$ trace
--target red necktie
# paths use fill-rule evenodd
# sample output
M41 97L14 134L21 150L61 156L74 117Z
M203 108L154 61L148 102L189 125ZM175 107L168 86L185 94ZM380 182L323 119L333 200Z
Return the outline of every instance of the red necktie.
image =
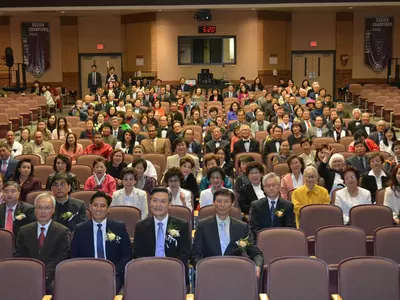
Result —
M6 211L8 211L7 216L6 227L5 229L11 232L13 232L13 210L14 209L10 208Z
M309 129L311 126L310 121L307 121L307 125Z
M41 232L38 239L39 249L42 248L43 244L44 244L45 236L44 231L45 233L45 227L41 227Z

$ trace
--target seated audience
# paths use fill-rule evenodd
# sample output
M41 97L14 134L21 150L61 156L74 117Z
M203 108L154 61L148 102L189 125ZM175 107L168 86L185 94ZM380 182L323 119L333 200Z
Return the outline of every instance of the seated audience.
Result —
M280 149L281 144L283 141L282 137L283 129L279 126L275 126L273 130L273 132L272 139L270 139L264 143L263 158L265 163L266 162L267 163L268 158L268 154L273 153L278 153Z
M54 148L52 144L49 142L43 140L43 134L42 132L37 130L34 134L34 141L31 141L24 146L23 154L34 154L38 155L41 159L41 164L44 164L46 159L49 155L55 154Z
M14 174L16 168L18 163L18 160L12 159L11 156L11 147L7 144L8 143L0 142L0 155L1 163L0 172L3 176L5 180L6 181L10 180Z
M281 186L280 177L271 172L264 176L262 180L265 196L262 198L252 202L250 210L250 226L252 233L255 238L257 237L257 232L265 228L276 227L296 227L294 212L294 207L292 203L280 197L279 187Z
M251 162L247 164L246 170L246 174L249 179L250 183L249 183L242 188L239 193L239 206L246 219L248 219L249 212L252 202L265 197L264 190L263 186L261 181L264 173L264 168L262 164L258 162Z
M146 160L147 166L146 170L144 174L145 175L154 178L157 182L158 180L158 175L156 170L153 164L148 160ZM136 145L133 150L133 157L134 159L139 158L143 158L144 153L143 151L143 147L140 145ZM132 167L132 163L131 162L128 166L128 167Z
M116 182L114 178L110 175L106 174L106 160L103 158L96 158L93 162L93 175L89 177L86 181L84 186L84 190L96 190L101 191L110 195L111 196L116 190Z
M368 173L371 169L371 167L369 163L368 158L366 155L367 148L363 140L356 140L354 144L355 153L356 155L349 158L346 161L347 164L352 166L358 170L360 171L361 175Z
M148 213L148 209L147 196L146 192L142 190L134 187L137 181L137 173L135 169L130 167L123 169L121 175L123 188L118 190L113 193L111 206L116 206L120 205L129 206L135 207L139 209L141 214L141 219L147 218Z
M135 158L133 162L132 161L132 166L135 170L137 175L137 180L134 186L139 189L143 190L149 194L150 194L152 190L156 185L156 180L152 177L145 175L145 172L147 168L147 162L145 159L141 158Z
M27 194L32 191L41 190L41 181L34 176L34 167L29 159L23 159L18 162L13 179L13 180L21 186L20 198L22 202L26 202Z
M327 144L323 144L318 146L315 148L316 153L315 160L315 166L317 169L318 170L320 165L324 158L326 154L326 150L327 152L330 148Z
M115 149L119 149L123 151L124 153L131 154L133 153L133 149L135 145L135 136L134 132L130 129L128 129L123 132L123 136L122 141L118 141L116 144Z
M165 182L167 186L168 190L172 196L171 205L175 205L188 207L191 211L193 210L192 203L191 205L192 199L192 193L188 190L182 189L181 186L184 180L184 176L180 168L172 167L166 171L164 178Z
M86 221L79 226L74 233L71 245L70 258L83 258L90 257L110 260L115 267L116 275L115 287L117 295L123 284L124 280L125 265L132 259L132 254L130 238L127 231L124 223L107 218L112 199L108 194L98 191L91 197L90 204L90 208L92 219Z
M251 133L250 126L245 124L240 126L240 134L241 138L234 144L234 148L232 154L232 160L235 160L236 155L239 153L252 152L259 153L260 151L259 143L255 140L251 138Z
M50 138L48 139L51 139L51 131L52 133L55 128L56 130L57 124L57 118L56 114L51 114L48 116L47 123L46 122L45 125L44 129L45 129L49 130L50 134ZM37 130L42 130L38 128ZM39 128L39 123L38 126Z
M368 136L365 131L361 130L357 130L354 134L354 141L350 143L348 150L348 152L354 152L354 145L355 141L360 140L364 141L364 142L368 149L368 151L380 151L379 148L379 146L375 144L375 143L372 139L368 138Z
M312 142L310 139L306 138L300 142L300 145L303 151L303 153L299 155L303 160L306 167L311 165L315 167L315 163L316 151L312 149Z
M369 190L359 187L358 185L360 174L357 170L350 166L344 172L344 182L346 186L336 192L335 200L334 204L342 209L343 213L343 218L344 224L349 224L349 215L350 209L354 206L365 204L371 204L371 194Z
M181 185L182 188L191 191L194 197L194 199L198 198L200 194L198 185L195 177L194 176L193 172L192 172L195 165L194 161L191 155L186 155L180 159L180 168L183 174L184 178L184 179Z
M230 190L224 188L216 191L213 195L212 202L217 215L200 220L195 235L191 255L191 262L194 267L203 258L215 256L242 256L245 251L250 258L255 263L257 276L259 277L264 263L262 252L255 245L249 225L243 222L229 216L230 211L234 204L235 198L234 193ZM237 248L236 241L244 241L246 246Z
M315 119L315 126L313 127L308 128L307 132L307 136L310 140L311 139L315 137L324 137L328 136L329 132L329 129L324 126L323 117L321 116L317 116Z
M125 156L124 152L120 149L115 149L111 152L110 156L110 160L107 164L107 168L106 173L112 176L116 181L117 185L117 189L122 188L122 180L121 173L123 169L127 167L127 165L124 161Z
M297 228L299 225L299 217L300 209L306 205L315 204L330 204L331 201L327 190L321 186L317 185L318 179L318 173L314 166L307 166L304 171L304 180L305 184L303 186L296 188L292 195L292 202L294 206L294 211L296 216L296 220Z
M240 108L238 103L236 102L232 102L232 104L231 104L228 112L227 113L226 119L226 123L229 127L230 121L239 119L238 118L237 115Z
M103 134L102 135L104 143L109 144L113 149L116 148L117 142L117 138L115 137L111 134L112 130L112 126L110 123L106 122L100 127L99 131Z
M92 119L87 119L85 123L85 130L82 131L79 137L81 139L93 139L94 135L96 131L93 126L93 124L94 124Z
M216 166L209 169L208 169L207 173L207 177L211 184L210 188L208 188L204 190L200 193L200 198L199 202L201 208L208 205L212 205L213 201L213 196L215 192L216 191L222 188L223 188L223 179L225 178L225 174L223 170L219 167Z
M141 141L141 145L144 149L144 153L158 153L163 154L167 157L171 155L171 145L169 140L168 139L160 138L157 137L157 131L155 126L151 124L148 128L148 137Z
M291 154L289 142L287 140L283 140L280 145L279 152L274 154L272 158L272 164L274 165L280 163L285 163Z
M70 132L66 134L66 140L65 144L61 145L59 152L59 154L67 155L71 158L72 164L76 164L76 160L78 156L83 155L84 149L83 151L83 147L81 144L77 143L77 138L75 134L71 132Z
M280 190L281 196L284 200L288 200L288 193L292 190L298 188L304 184L304 179L303 174L305 167L304 161L300 156L292 155L288 158L287 162L289 169L289 173L283 176L279 183L281 183Z
M319 166L318 169L319 176L323 178L325 183L325 187L330 194L331 191L344 186L343 176L343 172L345 167L345 160L342 154L336 153L332 155L333 152L331 148L325 151L325 156Z
M336 142L339 142L341 138L345 137L350 135L346 128L345 129L344 124L341 118L337 117L339 118L334 119L333 122L333 127L330 131L327 136L332 137L333 137Z
M395 224L399 225L400 223L399 219L400 207L400 165L396 165L393 169L391 176L391 180L389 186L385 188L384 202L383 204L391 208L393 213L393 220Z
M21 135L19 141L19 142L23 147L23 148L31 141L31 137L30 130L27 128L22 128L21 131Z
M368 135L370 139L371 139L376 143L374 144L380 145L380 143L383 139L387 126L385 121L383 120L379 120L377 123L376 127L376 131L373 132Z
M305 137L305 136L301 131L301 125L298 123L294 123L291 128L292 133L289 137L288 135L287 141L289 142L290 149L292 149L294 144L300 144L300 143Z
M52 139L60 139L65 140L66 138L66 134L71 131L69 128L67 121L65 117L59 117L57 121L57 127L52 132Z
M233 178L233 165L231 161L226 158L226 154L225 149L221 147L217 147L216 149L215 147L214 153L217 157L219 160L219 167L221 167L225 172L226 176Z
M71 173L71 169L72 165L70 157L63 154L58 154L55 158L54 160L53 167L54 172L49 175L46 184L46 189L49 190L51 189L51 183L53 179L53 177L57 174L64 174L70 179L71 183L71 188L70 192L73 192L78 190L79 189L79 185L78 180L75 174Z
M84 154L94 154L99 155L108 160L113 149L109 144L104 143L102 135L100 132L95 132L94 136L93 137L93 143L86 147L84 151Z
M256 160L251 156L246 155L240 157L238 163L239 172L235 172L238 174L234 181L234 192L239 193L242 188L250 182L246 174L247 164Z
M6 139L6 144L8 144L10 148L10 154L12 158L22 154L23 148L22 144L16 141L14 132L10 130L6 134L5 141Z
M378 152L374 152L368 157L369 163L371 167L371 171L362 175L361 182L361 187L368 190L371 194L371 199L372 203L375 203L375 195L377 190L384 188L386 188L389 184L390 177L384 172L383 167L384 159L383 155Z
M220 161L218 157L214 154L207 154L204 158L204 173L207 174L207 171L213 167L221 166L220 165ZM199 187L200 192L210 187L210 182L207 175L201 179ZM225 175L223 182L223 186L227 188L232 188L232 183L229 177Z
M21 227L17 239L14 257L30 258L39 260L45 264L46 294L52 294L53 290L56 266L61 262L68 259L70 238L68 228L56 222L52 222L52 217L55 211L55 199L50 193L42 193L36 197L34 202L36 222L31 223L25 226Z
M379 147L380 151L384 151L389 153L392 157L394 154L392 148L394 141L398 140L397 139L395 131L392 127L386 129L383 137L381 141L380 142ZM373 151L375 150L370 150Z

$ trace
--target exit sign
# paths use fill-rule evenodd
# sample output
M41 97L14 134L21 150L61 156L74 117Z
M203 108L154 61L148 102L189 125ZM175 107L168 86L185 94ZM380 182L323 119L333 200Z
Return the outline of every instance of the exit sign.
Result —
M317 41L310 41L310 47L316 47L317 45Z
M104 48L104 44L97 44L97 50L103 50Z

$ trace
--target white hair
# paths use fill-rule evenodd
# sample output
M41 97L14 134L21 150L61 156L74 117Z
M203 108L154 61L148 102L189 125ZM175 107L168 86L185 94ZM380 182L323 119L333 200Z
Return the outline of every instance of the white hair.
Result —
M315 81L312 83L312 87L316 86L317 84L319 87L319 82Z
M34 201L34 205L35 207L37 206L37 202L41 199L44 198L48 198L52 201L54 209L56 205L56 202L55 197L51 194L47 192L43 192L45 193L42 193L35 197Z
M318 172L316 168L315 167L310 165L311 166L307 166L304 170L303 174L304 174L309 171L313 172L316 176L318 176Z
M281 178L273 172L271 172L267 174L262 178L262 182L264 186L266 185L266 181L272 178L275 179L276 183L280 186Z
M361 110L358 108L354 108L352 112L353 116L354 114L354 113L358 112L361 113Z
M331 169L333 168L333 161L336 159L341 159L344 164L345 160L345 159L343 155L338 153L336 153L332 155L329 160L328 164Z

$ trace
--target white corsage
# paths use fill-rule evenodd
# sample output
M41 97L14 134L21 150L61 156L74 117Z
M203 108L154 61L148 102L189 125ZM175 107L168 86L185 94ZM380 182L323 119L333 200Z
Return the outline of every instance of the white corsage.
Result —
M167 248L169 248L169 244L172 243L174 243L176 248L178 243L176 238L179 238L180 236L180 232L172 225L167 228L167 233L166 240L168 243L166 244Z
M60 217L64 220L68 222L72 220L77 214L78 216L78 212L74 214L73 213L68 211L68 212L61 214Z
M26 218L26 215L23 213L19 211L15 217L14 219L19 221Z
M120 243L121 238L112 232L113 231L108 230L106 236L106 241L110 242L114 242L115 241L116 243Z

